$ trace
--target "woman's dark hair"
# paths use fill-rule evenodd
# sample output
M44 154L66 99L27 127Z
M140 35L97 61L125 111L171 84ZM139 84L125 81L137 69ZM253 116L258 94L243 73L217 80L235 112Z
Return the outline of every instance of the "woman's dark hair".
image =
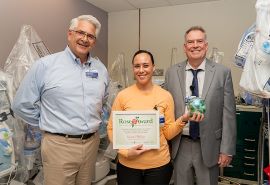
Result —
M154 58L151 52L150 52L146 50L138 50L134 55L132 59L132 65L134 61L134 59L138 54L145 53L149 55L151 59L153 65L154 63Z

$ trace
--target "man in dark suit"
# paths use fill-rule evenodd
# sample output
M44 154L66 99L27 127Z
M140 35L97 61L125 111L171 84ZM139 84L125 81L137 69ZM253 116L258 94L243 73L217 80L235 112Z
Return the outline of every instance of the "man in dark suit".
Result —
M225 167L229 165L235 152L236 140L236 108L231 73L229 69L221 65L208 60L206 57L208 46L205 30L201 27L195 26L187 30L185 34L184 52L186 52L187 60L181 63L175 65L168 69L165 79L165 87L173 96L175 104L175 116L178 117L186 111L186 99L192 95L198 96L205 100L206 108L205 116L204 120L199 123L187 123L182 133L176 136L172 141L172 158L174 162L174 185L194 185L195 180L198 185L218 185L219 167ZM197 126L198 133L193 136L194 130L191 125ZM193 94L197 89L197 95Z

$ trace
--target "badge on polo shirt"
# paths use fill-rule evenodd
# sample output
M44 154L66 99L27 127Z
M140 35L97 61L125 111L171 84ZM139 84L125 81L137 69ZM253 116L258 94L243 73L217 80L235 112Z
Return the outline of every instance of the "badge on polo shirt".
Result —
M93 78L93 79L97 79L98 77L98 71L95 69L89 68L91 69L86 70L85 75L86 73L86 77Z

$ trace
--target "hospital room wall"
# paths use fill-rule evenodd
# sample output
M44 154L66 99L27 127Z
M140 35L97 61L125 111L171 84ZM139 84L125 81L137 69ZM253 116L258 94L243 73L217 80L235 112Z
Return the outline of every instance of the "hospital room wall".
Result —
M52 53L63 50L67 44L66 40L67 32L70 20L75 17L82 14L91 14L98 18L102 25L102 29L96 47L93 52L93 56L98 56L107 66L108 43L108 13L92 5L84 0L8 0L2 0L0 3L0 23L1 27L0 32L0 67L2 68L7 58L18 38L22 25L27 24L33 27Z
M108 55L109 67L113 63L119 53L124 53L126 63L129 76L129 79L133 79L131 71L131 59L135 51L139 49L139 41L140 39L140 48L149 50L154 54L156 66L158 68L166 70L170 65L172 57L172 49L177 48L176 57L177 61L182 61L186 59L184 52L183 54L184 32L191 26L196 25L200 25L204 27L207 33L209 44L208 56L213 47L217 48L225 54L222 63L232 70L232 74L235 92L235 96L240 92L239 83L242 71L233 64L235 53L242 35L248 27L250 27L256 20L256 13L255 6L256 0L221 0L217 1L189 4L174 6L154 8L144 9L141 10L140 37L139 36L139 11L135 10L130 11L109 13L108 40Z

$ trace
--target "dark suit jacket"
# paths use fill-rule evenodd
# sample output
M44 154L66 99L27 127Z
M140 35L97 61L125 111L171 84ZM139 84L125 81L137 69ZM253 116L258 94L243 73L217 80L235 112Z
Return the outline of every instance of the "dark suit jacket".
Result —
M205 100L206 106L205 119L200 123L200 137L203 160L206 166L211 167L217 164L219 155L221 153L232 155L235 155L236 137L236 111L235 100L232 81L230 70L224 66L210 61L211 60L206 59L205 74L202 96L201 98ZM187 61L184 61L169 68L165 77L165 88L172 94L175 105L175 114L176 118L180 117L185 111L185 104L184 100L186 95L185 92L185 78L186 74L185 69ZM172 160L176 157L181 139L181 133L172 140Z

